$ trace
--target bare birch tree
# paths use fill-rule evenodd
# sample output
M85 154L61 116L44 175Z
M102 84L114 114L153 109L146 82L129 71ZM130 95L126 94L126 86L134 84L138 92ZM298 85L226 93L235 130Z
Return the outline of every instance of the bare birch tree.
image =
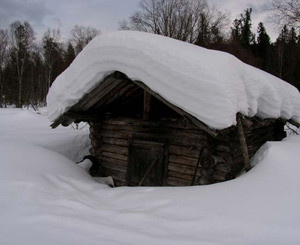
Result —
M3 102L5 94L4 96L3 91L3 85L2 76L3 68L6 62L8 55L8 34L7 30L2 30L1 28L0 33L0 107L2 107Z
M272 5L273 18L275 19L276 23L280 25L282 28L285 24L289 27L296 27L300 28L300 0L288 0L284 1L280 0L273 0L271 1Z
M70 40L73 46L75 47L76 55L95 37L101 33L100 31L95 28L90 26L86 27L84 26L80 26L76 25L71 31L71 36Z
M120 29L127 30L135 30L154 33L170 37L176 39L193 43L200 42L201 36L203 38L205 34L207 37L212 38L213 33L217 34L216 29L219 29L219 35L221 31L221 28L229 24L228 15L220 12L208 5L205 0L141 0L139 4L139 10L134 13L128 20L121 22Z
M10 51L15 63L17 73L18 87L18 100L17 107L22 107L22 91L23 81L25 69L29 62L30 51L33 45L34 38L34 32L30 24L25 21L23 25L20 21L16 21L10 25L10 47L11 45Z
M47 84L46 93L49 89L51 85L53 77L53 67L56 60L58 58L56 54L61 53L60 42L60 30L58 29L49 29L44 33L43 40L43 52L45 71L45 76Z

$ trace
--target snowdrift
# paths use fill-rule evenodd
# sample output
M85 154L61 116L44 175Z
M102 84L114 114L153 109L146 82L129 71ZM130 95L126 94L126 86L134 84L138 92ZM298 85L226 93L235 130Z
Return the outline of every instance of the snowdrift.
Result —
M116 71L124 72L130 79L141 81L168 101L186 111L212 128L223 129L236 124L236 113L240 112L251 117L255 115L264 118L277 118L292 119L300 123L300 95L296 88L281 80L267 73L243 63L233 56L223 52L210 50L162 36L147 33L128 31L120 31L101 35L90 42L65 72L58 77L53 84L47 97L49 119L53 121L79 101L85 94L89 92L107 76Z
M299 176L300 136L289 137L283 142L268 142L255 157L254 163L260 162L250 172L232 181L206 186L184 187L142 187L138 188L122 187L113 189L95 182L85 171L73 162L59 154L34 145L35 142L17 143L24 139L22 133L19 140L14 136L11 142L6 142L16 124L6 124L6 132L0 130L0 244L15 245L19 244L68 245L100 245L138 244L207 245L250 245L281 244L300 245L300 197L299 192L300 180ZM31 113L15 114L23 118L32 119L35 123L29 125L19 121L19 132L33 130L38 123L44 128L44 134L39 133L46 143L54 144L52 138L49 143L47 122L42 115L37 117ZM0 126L6 118L2 112L6 109L0 109ZM70 137L67 129L60 132L64 137ZM57 137L56 142L60 143L61 137ZM73 130L73 134L79 133Z

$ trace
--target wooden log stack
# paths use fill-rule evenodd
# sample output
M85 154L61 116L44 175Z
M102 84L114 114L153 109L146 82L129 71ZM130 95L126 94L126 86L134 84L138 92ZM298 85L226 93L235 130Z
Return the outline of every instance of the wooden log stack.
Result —
M108 117L101 120L90 122L90 136L92 143L92 147L89 152L100 160L105 170L105 174L113 176L116 186L122 186L127 185L128 181L127 177L130 141L135 138L160 142L164 144L165 154L164 158L166 163L164 177L165 175L164 185L173 186L187 186L193 184L210 184L235 178L244 168L245 157L241 148L240 137L236 127L232 127L223 131L219 131L219 137L212 137L206 132L198 128L194 125L181 120L151 121L146 121L141 119L123 118L114 118ZM244 118L241 121L248 153L250 159L254 154L266 141L273 140L278 140L278 135L284 136L283 126L277 120L260 120ZM206 150L201 155L204 148Z

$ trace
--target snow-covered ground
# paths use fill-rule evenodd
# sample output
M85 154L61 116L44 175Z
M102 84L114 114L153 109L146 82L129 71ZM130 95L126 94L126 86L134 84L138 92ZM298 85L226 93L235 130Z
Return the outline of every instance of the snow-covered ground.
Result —
M0 140L5 141L22 142L41 146L59 153L75 161L82 160L82 157L89 154L90 143L89 138L89 127L84 124L80 124L79 130L74 130L71 126L67 128L61 127L61 126L54 130L50 128L50 123L46 115L46 108L40 108L39 111L40 115L32 110L25 109L21 110L11 108L7 109L0 109Z
M91 177L69 159L79 160L88 148L88 128L76 132L71 128L50 129L45 113L39 114L26 110L10 109L0 109L0 244L6 245L29 244L57 245L64 244L80 245L99 244L107 245L116 244L170 244L174 245L205 244L213 245L226 244L230 245L277 244L300 245L300 150L300 136L291 136L283 142L269 142L258 153L254 162L260 162L251 171L235 180L211 186L155 188L150 187L136 188L123 187L113 189L93 181Z

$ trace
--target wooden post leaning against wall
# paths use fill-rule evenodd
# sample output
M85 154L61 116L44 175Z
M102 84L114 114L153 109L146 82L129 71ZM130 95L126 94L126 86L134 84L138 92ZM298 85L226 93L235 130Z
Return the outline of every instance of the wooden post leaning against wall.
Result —
M246 141L244 132L242 123L242 119L243 117L241 113L238 113L237 116L237 128L240 145L244 161L244 169L247 171L249 171L251 168L249 156L248 149Z

